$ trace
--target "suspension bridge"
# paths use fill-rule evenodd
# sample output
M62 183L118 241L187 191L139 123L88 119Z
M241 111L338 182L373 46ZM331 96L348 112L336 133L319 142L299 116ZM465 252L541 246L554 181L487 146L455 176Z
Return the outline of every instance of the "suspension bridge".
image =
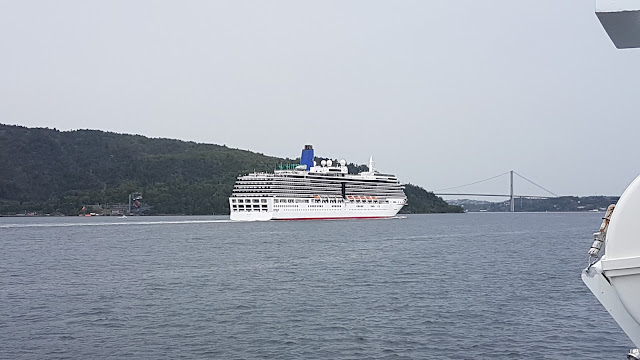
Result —
M507 172L484 179L467 184L443 189L435 190L434 193L439 196L462 196L485 197L508 197L510 200L510 211L515 212L515 199L519 198L534 199L546 199L558 197L558 195L528 179L522 175L512 170ZM486 182L506 175L510 175L510 189L509 194L493 194L463 193L452 193L447 191L458 189ZM549 194L549 196L545 195L542 196L538 195L514 195L514 175L530 183L540 189Z

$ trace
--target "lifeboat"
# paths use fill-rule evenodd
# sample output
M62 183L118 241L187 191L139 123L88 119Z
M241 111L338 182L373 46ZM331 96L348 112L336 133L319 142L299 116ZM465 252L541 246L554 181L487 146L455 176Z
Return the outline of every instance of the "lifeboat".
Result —
M607 211L599 231L594 234L594 242L589 252L591 259L589 266L582 273L583 281L637 347L640 347L640 290L640 242L638 238L640 232L640 175L625 191L615 206L611 205ZM631 357L636 360L640 357ZM604 255L600 256L603 251Z

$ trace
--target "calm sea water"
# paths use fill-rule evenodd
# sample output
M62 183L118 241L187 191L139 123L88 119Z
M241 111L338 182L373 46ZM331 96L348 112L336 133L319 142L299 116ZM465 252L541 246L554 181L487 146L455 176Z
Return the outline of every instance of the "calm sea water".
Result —
M415 215L400 219L380 220L235 223L220 217L60 218L0 218L0 359L178 359L536 359L622 359L632 344L580 280L580 272L586 265L592 232L599 226L602 213L525 214L487 214Z

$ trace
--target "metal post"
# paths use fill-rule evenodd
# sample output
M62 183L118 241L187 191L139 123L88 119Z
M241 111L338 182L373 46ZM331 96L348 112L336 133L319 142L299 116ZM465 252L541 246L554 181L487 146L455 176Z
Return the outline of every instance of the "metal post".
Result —
M512 169L510 172L510 210L511 212L515 212L515 206L513 182L513 175L514 171Z
M131 215L132 199L132 194L129 194L128 214Z

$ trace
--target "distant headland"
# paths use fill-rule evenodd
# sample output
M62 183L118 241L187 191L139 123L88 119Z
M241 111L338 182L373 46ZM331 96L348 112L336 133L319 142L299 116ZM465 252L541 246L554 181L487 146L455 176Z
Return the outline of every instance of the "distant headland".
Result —
M254 171L272 171L278 164L295 162L295 159L273 157L249 151L229 148L223 145L207 144L168 139L159 139L94 130L59 131L55 129L26 127L0 124L0 215L119 215L128 212L132 203L137 214L158 215L220 215L229 214L228 198L238 175ZM400 213L440 213L463 212L462 207L448 204L440 198L416 185L408 184L404 187L409 202ZM349 172L360 172L365 165L348 164ZM139 196L131 202L130 195Z

